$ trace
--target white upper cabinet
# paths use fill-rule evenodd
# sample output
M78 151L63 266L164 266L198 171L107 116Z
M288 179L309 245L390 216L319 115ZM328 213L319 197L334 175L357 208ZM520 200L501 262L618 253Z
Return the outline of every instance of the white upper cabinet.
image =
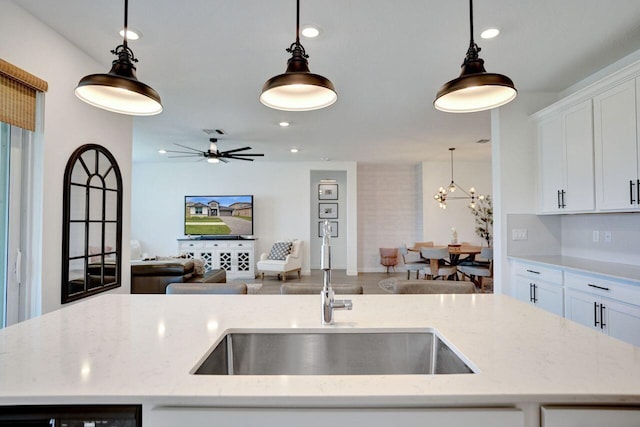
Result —
M593 124L592 104L590 99L566 109L558 111L542 119L538 125L538 139L540 151L540 205L539 212L544 213L565 213L590 212L595 209L594 195Z
M597 209L601 211L635 211L640 210L639 198L640 194L638 169L639 161L638 138L638 111L636 107L638 79L631 79L612 88L594 97L594 128L596 159L595 167L596 185L596 201Z

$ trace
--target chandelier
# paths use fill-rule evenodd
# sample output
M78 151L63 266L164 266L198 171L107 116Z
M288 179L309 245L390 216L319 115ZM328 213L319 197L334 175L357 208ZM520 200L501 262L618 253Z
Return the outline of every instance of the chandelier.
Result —
M475 210L476 204L476 199L483 200L484 196L476 194L475 188L471 187L468 192L456 184L453 177L453 153L456 148L449 148L451 159L451 181L449 185L445 187L440 187L438 191L434 196L434 199L439 203L439 207L443 209L447 209L447 200L466 199L470 199L469 207ZM459 189L458 195L454 196L455 191Z

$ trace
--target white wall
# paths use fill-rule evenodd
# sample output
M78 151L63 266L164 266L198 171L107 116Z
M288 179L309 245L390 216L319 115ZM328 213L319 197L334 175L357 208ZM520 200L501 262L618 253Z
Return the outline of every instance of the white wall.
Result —
M456 228L458 235L458 242L468 242L479 245L487 243L475 233L475 218L469 208L470 200L464 199L447 201L447 209L441 209L438 202L433 197L440 187L446 187L451 181L451 162L448 160L444 162L434 162L430 161L422 163L423 209L423 232L422 241L432 241L436 244L442 245L451 243L452 237L452 228ZM459 162L454 159L454 180L458 187L464 188L468 193L470 188L474 187L478 195L492 194L491 173L491 161L481 162ZM459 190L453 193L454 197L465 196Z
M104 146L115 156L121 169L124 190L123 203L123 242L129 242L130 225L128 213L130 208L132 117L107 112L87 105L75 97L74 90L80 78L87 74L108 71L110 64L101 64L84 54L69 42L13 3L4 1L0 16L0 57L47 81L50 89L45 96L43 154L43 202L44 210L42 244L42 266L41 289L34 289L43 314L61 307L62 198L64 170L69 157L76 148L87 143L95 143ZM130 293L130 265L125 261L122 266L122 287L111 292ZM129 247L127 243L123 247L123 260L129 260Z
M254 234L258 239L256 243L256 258L262 252L267 252L275 240L286 238L299 238L305 241L303 253L303 274L310 274L310 238L317 236L317 225L313 230L310 224L311 216L317 217L317 212L310 212L311 170L333 170L346 171L346 193L344 223L341 219L347 246L346 261L347 274L357 274L357 201L356 197L357 179L355 162L280 162L258 161L250 163L232 162L225 164L211 164L204 162L176 162L169 163L135 163L133 174L133 184L131 218L132 224L132 238L140 241L144 252L154 255L177 255L177 238L184 238L184 195L252 194L254 198Z
M555 94L520 92L515 100L504 106L493 110L491 115L493 176L494 216L494 292L510 294L509 277L506 260L508 240L507 231L507 215L514 213L534 213L538 180L538 159L535 126L528 116L555 101Z
M362 272L379 272L387 270L380 264L379 247L397 247L403 243L410 245L414 242L422 240L422 203L420 166L412 165L382 164L370 164L360 163L358 167L358 231L359 247L358 270Z

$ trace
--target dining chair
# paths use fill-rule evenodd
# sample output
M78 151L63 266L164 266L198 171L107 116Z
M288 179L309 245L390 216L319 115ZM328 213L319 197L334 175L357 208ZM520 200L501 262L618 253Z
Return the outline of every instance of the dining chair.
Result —
M379 248L380 256L380 262L386 269L386 273L389 274L389 267L393 268L394 273L395 271L395 267L398 263L398 248Z
M399 247L399 251L403 259L403 262L407 271L407 279L409 279L412 271L416 271L416 279L419 279L420 270L421 271L428 267L428 262L420 258L419 253L409 253L407 246L403 244Z
M421 250L421 255L427 264L426 273L427 278L433 280L441 277L449 279L453 279L457 278L457 267L449 264L446 260L449 256L449 251L447 247L439 248L433 248L423 247Z
M480 287L482 293L484 292L485 280L493 277L493 248L482 247L479 259L472 261L471 263L459 265L458 270L464 277L468 277L475 285Z

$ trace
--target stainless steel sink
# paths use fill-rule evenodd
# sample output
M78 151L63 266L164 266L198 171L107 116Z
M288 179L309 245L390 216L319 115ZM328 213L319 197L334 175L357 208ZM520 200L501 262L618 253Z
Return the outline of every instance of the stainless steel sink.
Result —
M428 374L467 374L474 373L465 361L452 350L436 332L395 332L287 332L251 333L235 332L226 334L193 373L199 375L405 375Z

